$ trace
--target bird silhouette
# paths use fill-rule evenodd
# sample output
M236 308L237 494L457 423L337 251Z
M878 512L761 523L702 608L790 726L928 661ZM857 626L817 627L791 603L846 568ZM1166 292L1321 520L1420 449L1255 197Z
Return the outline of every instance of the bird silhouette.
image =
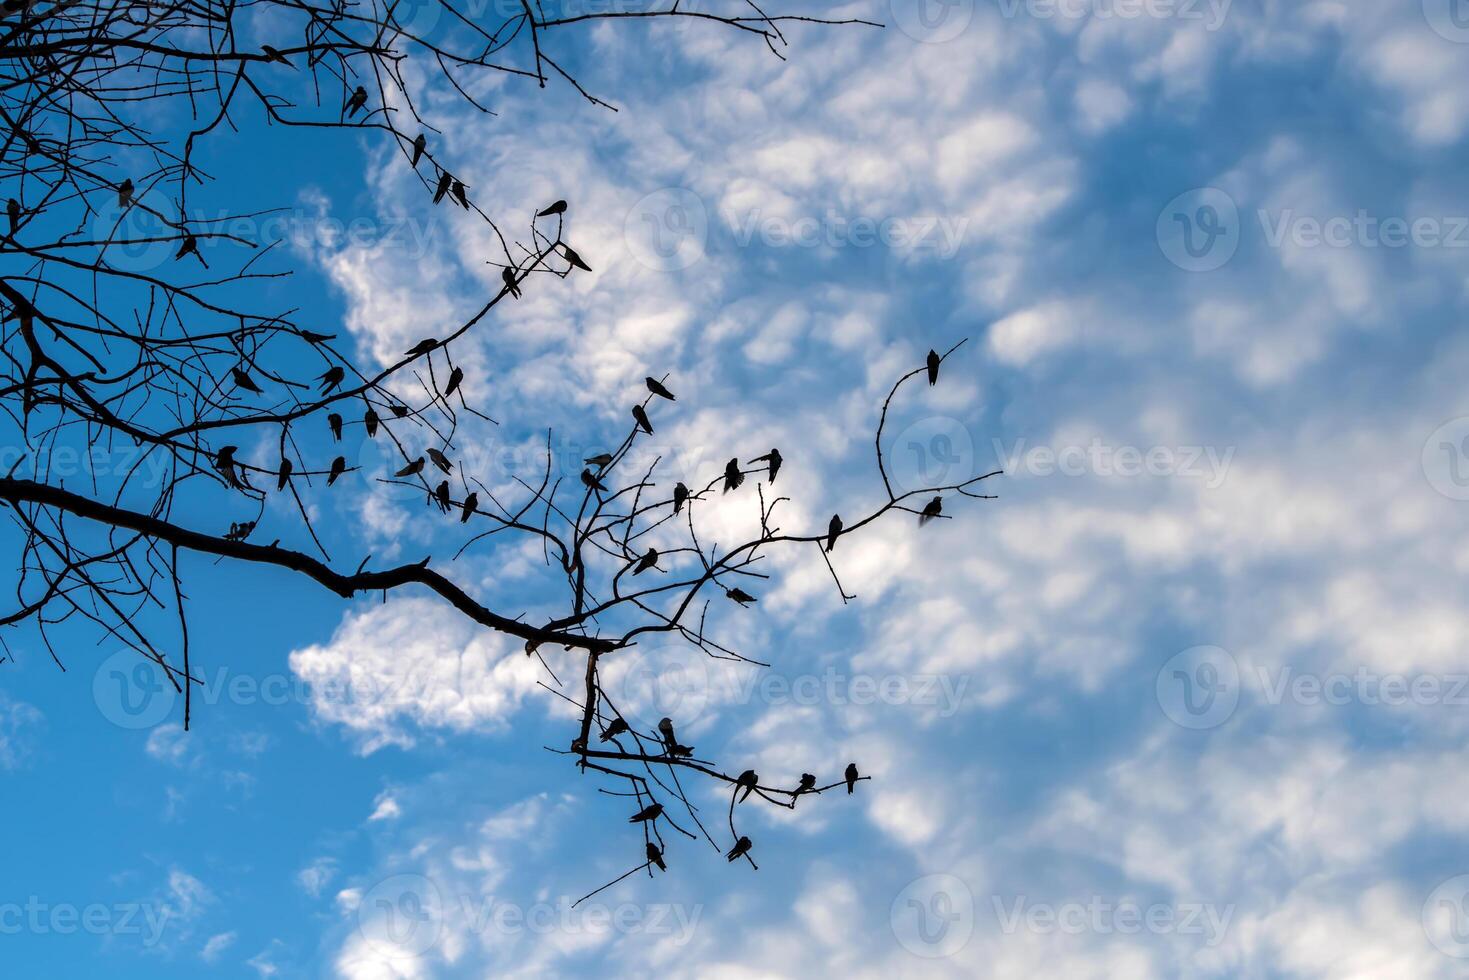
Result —
M674 505L674 513L678 514L689 497L690 493L686 485L679 481L675 486L673 499Z
M442 512L447 513L451 504L451 497L449 484L447 480L443 480L435 489L435 499Z
M634 405L632 409L632 414L638 426L648 434L653 434L653 428L644 408L640 405Z
M424 457L420 456L409 463L397 471L394 476L401 478L417 475L423 470L425 463Z
M799 795L806 792L809 792L814 789L816 778L813 774L807 773L803 773L800 778L799 784L793 795Z
M367 100L367 92L364 86L359 85L353 91L344 107L344 112L347 118L352 118L356 113L364 107Z
M744 790L744 795L737 798L739 802L744 802L755 789L758 785L758 774L752 769L747 769L737 778L735 789L736 794L742 787Z
M502 271L501 277L507 291L515 298L520 298L521 292L515 277L514 271L509 267L505 267Z
M592 271L591 267L586 263L578 253L569 246L563 243L562 248L565 257L569 264L584 271L588 272Z
M607 487L588 469L584 469L581 474L581 482L587 487L592 490L603 492L607 492Z
M941 515L942 511L942 496L935 496L924 508L919 518L919 523L921 527L931 520Z
M614 719L601 734L600 740L604 742L612 740L615 737L628 731L629 727L626 721L620 717Z
M633 573L635 576L651 568L655 568L659 555L658 551L654 548L650 548L640 559Z
M453 175L446 171L440 174L433 199L433 204L438 204L449 191L454 181Z
M17 232L21 211L21 207L18 201L14 198L10 198L7 203L7 213L9 224L9 232L12 236Z
M546 217L565 213L567 209L567 202L564 200L558 200L538 213L537 217Z
M269 45L261 44L262 51L266 56L266 61L282 64L294 68L294 64L290 61L277 49Z
M727 861L733 862L749 853L752 848L752 841L746 836L741 836L734 847L727 855Z
M405 418L409 413L409 409L407 406L397 403L389 405L391 412L395 418Z
M298 335L304 340L315 345L320 344L336 338L334 334L326 334L305 330L301 330Z
M462 506L461 512L460 523L467 523L471 516L475 513L477 505L477 493L471 492L465 500Z
M725 467L723 492L726 493L740 487L744 481L744 475L740 468L738 458L731 458Z
M667 869L661 851L655 843L649 841L646 845L646 852L649 862L656 865L659 869L666 872Z
M435 338L426 338L404 353L405 357L417 357L428 353L439 346L439 341Z
M835 543L843 528L843 524L839 515L834 515L829 523L826 546L826 550L829 554L834 547Z
M369 407L364 416L364 423L366 428L366 432L369 438L374 438L377 432L379 423L379 417L373 408Z
M655 395L671 401L676 401L676 398L663 384L653 377L649 376L644 380L649 391Z
M232 486L241 486L235 472L236 462L233 454L238 450L237 446L229 445L223 447L216 453L215 462L216 468Z
M420 160L426 149L427 140L425 134L419 134L415 139L413 145L413 152L411 162L411 166L416 167Z
M330 486L346 471L346 459L342 456L337 456L331 464L327 485Z
M330 368L317 378L321 383L320 392L324 395L342 383L345 377L345 369L338 365Z
M280 462L278 473L277 487L278 491L284 490L290 481L293 465L290 459L283 457Z
M185 255L192 254L203 263L203 259L198 250L198 244L197 237L191 233L186 233L184 238L175 256L175 260L181 260Z
M930 386L936 385L942 358L938 355L936 351L931 349L928 353L926 363L928 379Z
M584 463L596 467L601 471L611 464L613 457L610 453L604 452L584 459Z
M429 458L435 466L445 473L449 473L452 469L452 464L442 452L435 448L429 447L426 451Z
M672 721L670 717L663 717L658 724L658 729L666 748L671 749L678 745Z
M750 463L766 462L768 465L768 478L770 483L773 484L784 460L778 449L772 449L769 453L752 459Z
M131 178L125 178L121 184L117 187L119 208L124 209L128 208L132 200L134 189L134 185Z
M445 397L452 395L459 387L464 377L464 373L462 369L456 366L452 370L448 379L444 392Z
M256 393L261 393L261 390L244 369L237 366L231 368L231 372L234 383L237 387Z
M342 416L336 413L331 413L328 417L328 425L335 441L340 441L342 432L343 422Z
M737 587L732 589L726 590L726 596L742 606L757 602L758 600L741 589Z
M452 182L451 194L466 211L469 207L467 196L466 186L460 180L456 179Z
M629 823L646 822L655 820L660 816L663 811L662 805L655 802L646 807L633 816L629 818Z
M844 773L848 794L852 794L854 790L855 784L859 777L859 773L855 763L849 763L846 768Z

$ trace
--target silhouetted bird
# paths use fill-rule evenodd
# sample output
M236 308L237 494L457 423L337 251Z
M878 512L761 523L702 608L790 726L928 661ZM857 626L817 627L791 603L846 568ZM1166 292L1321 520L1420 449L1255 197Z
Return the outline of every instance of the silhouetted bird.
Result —
M278 63L291 67L296 67L279 50L269 45L261 44L262 51L266 56L267 61Z
M727 858L728 862L733 862L741 857L747 855L752 848L752 842L746 835L739 838L733 849L728 853Z
M464 377L464 373L462 369L456 366L452 370L448 379L444 392L445 397L452 395L460 385Z
M545 217L563 214L567 209L567 202L564 200L559 200L537 213L539 217Z
M449 484L446 479L439 484L435 490L435 498L442 512L447 512L451 504L451 497Z
M797 795L813 790L815 785L816 778L813 774L803 773L801 777L795 793Z
M426 149L427 138L425 134L419 134L415 139L413 145L413 150L411 162L411 166L416 167Z
M471 492L465 500L462 506L461 512L460 523L467 523L471 516L475 513L477 506L477 493Z
M435 448L429 447L426 451L429 458L435 466L444 472L449 473L452 469L452 464L442 452Z
M369 407L364 416L364 421L367 435L371 438L375 437L378 429L379 421L379 417L374 409Z
M467 210L469 206L466 187L462 182L457 179L452 182L451 193L461 206Z
M224 476L228 483L234 486L240 486L235 472L236 462L233 455L239 447L230 445L221 448L217 453L215 459L216 469Z
M680 482L675 485L673 498L674 504L674 514L679 513L690 495L688 488L684 483Z
M395 403L389 406L391 412L395 418L404 418L409 414L409 410L407 406Z
M567 261L572 266L588 272L592 271L591 267L587 264L577 252L567 245L563 244L562 249Z
M7 213L9 224L9 231L12 236L16 233L18 227L21 211L20 203L14 198L10 198L7 203Z
M653 434L653 428L644 408L640 405L634 405L632 409L632 414L638 426L644 430L647 434Z
M656 379L650 376L644 380L649 391L655 395L671 401L676 401L676 397L660 382Z
M395 476L400 478L412 476L419 474L423 470L425 463L424 458L420 456L395 472Z
M666 748L671 749L678 744L674 730L673 724L670 717L663 717L658 724L658 729Z
M255 393L261 393L261 390L245 370L239 367L233 367L231 370L232 377L236 386Z
M834 515L829 523L826 547L826 551L830 553L834 547L835 542L842 531L843 525L839 515Z
M782 465L783 459L778 449L772 449L768 454L754 458L749 462L752 464L765 461L768 465L768 478L770 483L773 484Z
M292 462L287 458L282 458L279 466L277 487L278 491L284 490L289 482L293 467Z
M655 843L649 841L646 845L646 852L649 862L656 865L659 869L666 872L666 865L662 857L662 853Z
M198 242L196 237L191 233L186 233L184 238L176 254L175 259L180 261L185 255L194 254L202 262L203 260L198 251Z
M655 567L660 553L654 548L650 548L639 561L633 573L634 575L638 575L650 568Z
M334 438L334 441L340 441L342 432L343 420L339 414L335 413L331 413L328 417L329 428Z
M119 208L124 209L128 208L132 200L134 189L134 185L131 178L125 178L123 182L118 186L118 200Z
M346 471L346 461L344 457L338 455L331 464L327 485L330 486Z
M438 204L448 192L454 181L453 176L448 172L444 171L440 175L433 199L433 204Z
M511 268L507 267L502 270L502 280L506 288L513 297L520 298L521 292L516 280L514 272Z
M347 118L353 117L356 113L364 107L367 100L367 92L364 86L359 85L353 91L344 107L344 111Z
M726 493L740 487L744 481L744 475L740 468L738 458L733 458L727 463L724 473L724 484L722 492Z
M660 804L655 802L646 807L630 818L628 822L634 823L652 821L662 814L663 808Z
M301 330L298 335L304 340L315 345L335 338L334 334L329 335L305 330Z
M928 378L930 386L936 385L939 373L941 358L936 351L931 349L928 353L926 363Z
M439 341L434 338L426 338L407 351L404 356L413 357L421 356L430 352L439 345Z
M345 369L341 366L332 366L317 379L321 382L320 392L324 394L330 391L342 383L345 377Z
M590 489L602 492L606 492L607 488L597 477L593 475L589 469L584 469L581 474L581 480L584 485Z
M741 589L737 587L733 589L726 590L727 597L734 601L742 606L757 602L758 600Z
M758 774L752 769L747 769L737 779L735 788L735 792L738 793L739 789L744 788L744 795L737 798L739 802L744 802L755 789L758 785Z
M613 457L610 453L604 452L585 459L584 463L596 467L600 470L604 469L611 464Z
M924 508L920 516L919 521L920 526L924 525L929 521L941 515L942 509L942 500L941 496L935 496Z
M628 731L629 727L626 721L620 717L614 719L601 734L600 741L609 741L619 735Z
M849 763L845 770L844 774L849 795L853 793L855 784L859 777L859 773L855 763Z

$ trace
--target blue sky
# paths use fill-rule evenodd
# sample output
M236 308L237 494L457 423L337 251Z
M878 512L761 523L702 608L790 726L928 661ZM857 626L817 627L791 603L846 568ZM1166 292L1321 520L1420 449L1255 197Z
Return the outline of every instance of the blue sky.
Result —
M566 743L572 719L515 642L474 628L420 594L341 601L278 572L191 561L193 659L209 682L185 735L181 707L114 647L78 640L61 672L33 637L15 636L0 695L0 755L7 825L0 947L13 976L445 978L529 975L693 976L1452 977L1469 973L1469 826L1458 776L1469 762L1464 533L1469 527L1466 138L1469 134L1469 8L1460 1L897 0L782 7L883 20L887 28L790 29L788 60L708 24L600 25L557 39L578 79L621 111L593 108L568 88L488 79L476 92L498 115L476 115L431 82L425 105L453 169L510 229L556 197L569 199L568 238L596 271L534 286L463 344L468 387L501 424L474 431L466 454L500 487L537 468L547 426L566 466L624 433L626 404L647 374L667 374L680 400L662 411L655 444L692 475L781 446L793 527L880 499L870 440L883 394L928 351L968 339L935 389L912 393L890 426L898 482L1007 469L994 492L935 529L895 520L837 550L849 606L811 555L779 557L756 612L723 611L717 626L769 670L731 670L675 648L640 650L611 680L650 722L669 713L698 744L771 773L835 775L852 758L873 778L854 793L748 814L759 873L688 840L672 846L667 876L634 876L573 911L569 903L639 860L625 805L542 746ZM399 157L368 141L245 128L271 167L222 138L207 163L232 193L257 189L290 207L295 280L262 287L381 361L462 316L497 285L490 232L455 209L431 210ZM321 504L333 554L406 561L459 542L422 521L422 501L364 480ZM552 608L537 549L510 543L468 551L453 575L506 609ZM710 513L730 541L750 520L748 499Z

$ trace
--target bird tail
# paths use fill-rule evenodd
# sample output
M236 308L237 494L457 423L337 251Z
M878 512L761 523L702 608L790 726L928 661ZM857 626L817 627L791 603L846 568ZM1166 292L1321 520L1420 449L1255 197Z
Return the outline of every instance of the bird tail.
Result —
M854 788L854 783L849 783L847 787L847 791L849 795L852 795Z

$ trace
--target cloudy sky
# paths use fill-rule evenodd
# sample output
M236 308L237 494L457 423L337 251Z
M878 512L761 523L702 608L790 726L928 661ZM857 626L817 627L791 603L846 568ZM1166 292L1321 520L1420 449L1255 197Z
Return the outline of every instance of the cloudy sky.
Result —
M626 804L554 754L575 728L539 665L420 594L343 603L286 575L196 563L197 662L210 681L185 735L180 707L107 645L75 652L63 674L38 649L16 658L0 698L6 832L0 949L16 975L394 980L499 976L1312 977L1454 977L1469 974L1468 765L1469 391L1468 5L1457 0L863 0L778 8L883 21L884 29L790 27L782 61L756 40L704 23L594 25L556 39L576 78L620 111L593 107L568 86L486 80L475 94L497 114L478 115L428 77L424 105L451 166L507 229L558 197L571 201L566 234L595 272L534 285L481 326L460 352L472 390L498 421L469 452L502 485L537 469L547 427L568 460L618 437L644 375L667 373L680 399L660 411L657 441L677 473L713 475L727 458L782 448L791 527L881 501L871 435L892 380L964 339L936 388L907 392L889 423L896 480L905 487L1004 469L991 501L953 502L954 520L920 530L904 517L842 542L833 559L855 601L845 606L814 555L779 557L756 610L724 612L717 626L767 670L716 665L675 648L641 651L612 681L652 721L669 713L701 748L791 783L805 770L833 780L853 758L873 781L784 810L749 807L759 872L692 840L672 843L667 876L636 875L573 910L572 901L641 860ZM432 210L400 157L371 142L274 137L275 178L234 158L241 182L273 180L292 206L295 283L273 288L355 342L363 361L385 360L474 310L497 282L492 234L457 211ZM336 499L336 540L382 559L414 559L450 539L422 525L422 499L365 483ZM467 552L455 576L517 609L549 602L538 549L509 543ZM714 518L732 536L755 504L746 498Z

